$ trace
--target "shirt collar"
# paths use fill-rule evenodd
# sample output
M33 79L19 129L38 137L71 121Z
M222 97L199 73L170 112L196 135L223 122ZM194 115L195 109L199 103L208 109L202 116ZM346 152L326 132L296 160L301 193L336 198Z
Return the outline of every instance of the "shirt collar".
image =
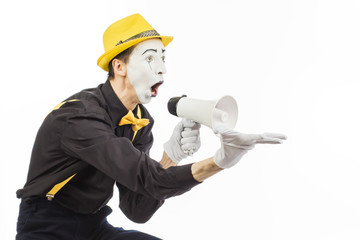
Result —
M111 85L109 80L108 79L102 87L101 90L103 93L104 97L109 109L110 116L115 126L117 126L123 116L124 116L129 112L127 109L120 100L115 93Z

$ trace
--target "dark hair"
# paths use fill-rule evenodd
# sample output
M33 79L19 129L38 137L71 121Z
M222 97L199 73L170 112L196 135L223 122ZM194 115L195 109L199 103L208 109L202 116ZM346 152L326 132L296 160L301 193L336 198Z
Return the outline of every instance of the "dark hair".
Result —
M130 54L131 54L134 48L135 47L131 47L123 51L117 55L109 62L108 69L108 76L107 80L110 80L114 78L114 70L112 66L112 61L115 59L121 60L125 62L125 64L127 64L129 59Z

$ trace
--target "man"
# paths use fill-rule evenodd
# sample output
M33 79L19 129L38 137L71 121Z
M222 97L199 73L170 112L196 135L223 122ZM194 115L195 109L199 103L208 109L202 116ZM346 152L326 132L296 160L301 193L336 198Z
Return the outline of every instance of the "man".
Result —
M119 189L120 203L119 207L130 220L140 223L147 222L158 208L163 204L165 199L182 194L214 174L237 163L243 155L257 143L280 143L284 136L275 134L248 135L221 128L216 130L221 140L221 147L213 157L191 164L175 166L192 151L196 152L200 148L199 131L200 124L183 120L176 126L170 140L164 144L164 153L160 163L148 157L153 141L152 128L154 121L144 106L157 96L159 87L163 82L163 75L167 72L164 63L166 45L171 42L172 37L160 36L138 13L114 23L104 33L104 43L105 53L98 59L98 65L109 73L108 80L96 88L83 90L62 102L47 116L39 130L34 145L26 184L23 189L18 190L17 196L22 199L17 228L17 239L135 239L159 239L153 236L137 231L129 231L111 226L105 218L112 210L106 205L112 196L114 184Z

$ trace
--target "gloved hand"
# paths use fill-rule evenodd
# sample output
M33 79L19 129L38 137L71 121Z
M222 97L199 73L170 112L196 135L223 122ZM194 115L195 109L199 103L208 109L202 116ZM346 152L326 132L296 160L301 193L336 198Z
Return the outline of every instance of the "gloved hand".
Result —
M221 142L221 148L215 153L214 160L215 164L221 168L229 168L233 166L240 161L242 157L247 151L252 149L255 145L259 143L264 144L279 144L286 139L286 136L282 134L271 133L255 134L245 134L237 132L233 130L227 129L221 127L213 131L220 136Z
M200 132L199 130L201 125L193 121L185 119L182 119L176 126L171 137L164 145L164 149L167 154L173 162L178 163L183 159L191 155L199 149L201 144L200 141Z

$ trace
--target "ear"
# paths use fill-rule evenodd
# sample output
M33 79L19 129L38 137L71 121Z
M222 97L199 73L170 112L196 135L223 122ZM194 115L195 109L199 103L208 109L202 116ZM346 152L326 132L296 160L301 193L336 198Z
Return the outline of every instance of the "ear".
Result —
M112 61L112 65L114 72L114 76L119 75L125 77L126 75L126 65L124 61L117 59L113 59Z

